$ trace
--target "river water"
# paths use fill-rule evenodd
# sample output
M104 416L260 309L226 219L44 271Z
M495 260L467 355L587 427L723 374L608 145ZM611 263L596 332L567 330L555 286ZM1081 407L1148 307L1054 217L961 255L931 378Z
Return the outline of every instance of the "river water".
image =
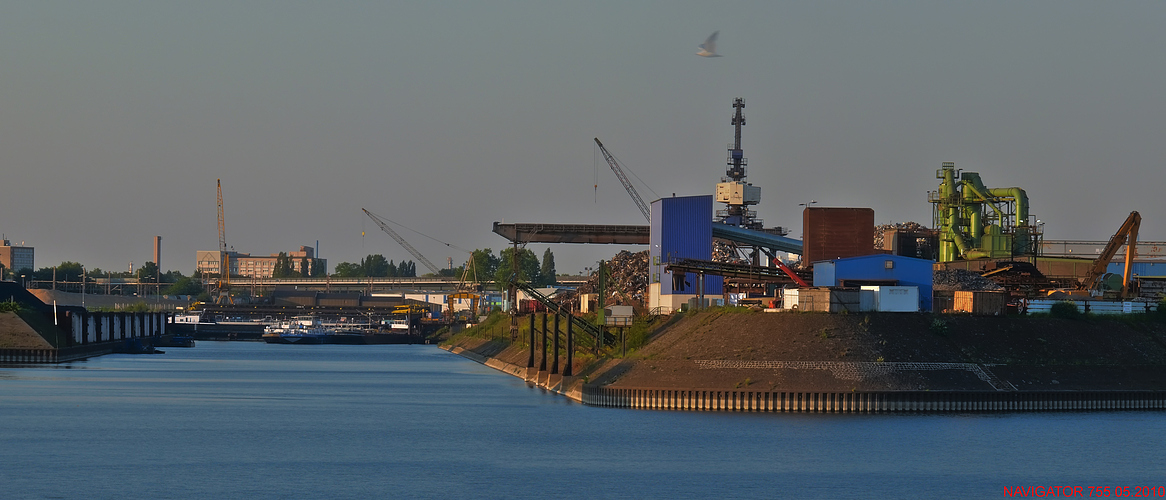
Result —
M856 415L714 413L629 410L588 407L530 386L515 378L431 346L306 346L235 342L201 342L193 349L169 348L164 355L109 355L54 367L0 367L0 498L883 498L1002 498L1006 487L1063 485L1166 486L1166 412L990 414Z

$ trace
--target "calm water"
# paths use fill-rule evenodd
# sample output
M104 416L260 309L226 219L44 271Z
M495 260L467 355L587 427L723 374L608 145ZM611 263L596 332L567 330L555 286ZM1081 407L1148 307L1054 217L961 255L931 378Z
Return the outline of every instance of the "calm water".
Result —
M808 498L1002 498L1004 486L1069 485L1166 485L1166 412L1040 414L863 416L657 412L586 407L526 385L522 381L430 346L307 346L200 342L195 349L170 348L164 356L111 355L52 368L0 368L0 498Z

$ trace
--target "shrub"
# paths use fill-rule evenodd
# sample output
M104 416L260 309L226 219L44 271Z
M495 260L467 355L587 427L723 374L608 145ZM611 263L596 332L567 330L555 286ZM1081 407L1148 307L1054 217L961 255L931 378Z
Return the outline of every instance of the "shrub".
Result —
M948 331L948 326L947 322L938 318L934 318L930 325L929 329L932 333L940 336L945 335Z
M1050 315L1055 318L1070 319L1075 319L1081 317L1081 313L1075 303L1071 301L1061 301L1053 304L1050 308Z
M0 312L11 312L15 313L20 311L22 309L21 304L17 303L12 300L0 302Z

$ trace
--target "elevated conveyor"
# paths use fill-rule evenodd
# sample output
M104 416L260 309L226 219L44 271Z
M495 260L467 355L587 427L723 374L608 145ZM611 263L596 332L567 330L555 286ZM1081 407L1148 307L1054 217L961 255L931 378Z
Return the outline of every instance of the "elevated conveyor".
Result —
M803 249L802 241L759 231L723 224L713 223L712 228L712 236L746 245L758 247L771 250L802 255Z
M648 245L650 241L650 225L607 225L523 223L513 224L494 222L492 231L515 243L579 243L604 244ZM801 241L760 231L752 230L724 224L714 223L712 227L712 236L746 245L759 247L774 251L801 254L804 246Z

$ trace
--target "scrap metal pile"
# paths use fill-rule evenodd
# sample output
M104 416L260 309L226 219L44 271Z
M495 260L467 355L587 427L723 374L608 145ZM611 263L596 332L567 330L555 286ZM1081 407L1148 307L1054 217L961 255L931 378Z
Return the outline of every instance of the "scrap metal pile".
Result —
M878 225L874 227L874 249L884 249L884 233L889 230L897 230L904 233L917 233L931 231L925 226L916 222L899 223Z
M747 264L749 261L740 257L736 247L728 242L718 239L713 239L712 261L723 263Z
M934 290L963 291L984 291L1003 290L1004 288L992 280L984 277L974 272L960 269L954 270L940 270L934 272L933 281Z
M620 304L624 302L620 292L629 299L643 304L646 300L648 284L648 250L634 253L626 251L622 251L611 259L606 262L610 280L606 283L608 293L607 304ZM577 294L597 293L598 289L598 273L593 273L587 282L576 289L574 293L568 294L559 294L565 300L577 300Z

